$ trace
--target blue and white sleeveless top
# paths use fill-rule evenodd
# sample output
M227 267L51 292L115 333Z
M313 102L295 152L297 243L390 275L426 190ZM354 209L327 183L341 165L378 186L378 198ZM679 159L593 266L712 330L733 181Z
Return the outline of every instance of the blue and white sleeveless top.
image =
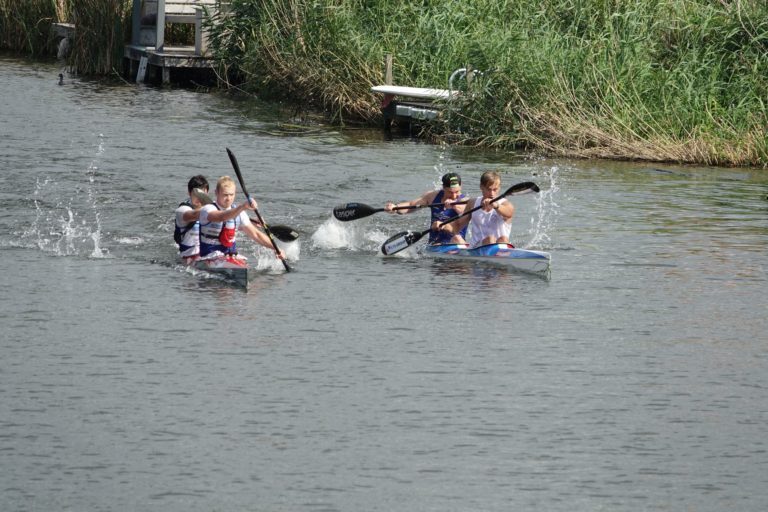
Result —
M238 249L235 241L229 246L225 246L222 242L221 237L224 232L233 230L236 232L243 220L240 217L243 213L234 218L224 222L208 222L207 217L207 212L215 210L222 210L215 202L202 207L200 218L200 257L203 258L217 251L226 254L236 254ZM234 208L238 205L233 204L230 208Z
M437 221L442 222L458 216L459 212L452 208L445 208L441 205L431 207L431 224ZM451 243L452 234L441 231L430 230L428 244L444 244ZM435 197L433 203L441 203L445 192L441 189ZM466 226L458 233L464 238L466 231ZM460 201L465 199L466 195L462 193L456 201Z

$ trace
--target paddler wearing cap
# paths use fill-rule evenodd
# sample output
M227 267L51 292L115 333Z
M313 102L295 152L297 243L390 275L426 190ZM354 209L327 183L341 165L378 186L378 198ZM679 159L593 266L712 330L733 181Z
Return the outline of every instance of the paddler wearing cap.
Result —
M466 226L456 232L445 229L449 224L442 228L438 228L440 224L463 213L465 208L465 204L458 204L467 198L461 191L461 177L456 173L451 172L442 176L442 188L426 192L420 197L415 200L397 203L389 202L384 207L387 212L404 214L413 212L418 208L394 210L395 207L431 205L431 223L428 243L432 245L454 243L465 243L464 238Z

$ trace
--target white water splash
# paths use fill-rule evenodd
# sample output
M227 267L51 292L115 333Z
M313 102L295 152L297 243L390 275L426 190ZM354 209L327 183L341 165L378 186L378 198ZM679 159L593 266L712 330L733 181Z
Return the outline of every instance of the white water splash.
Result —
M374 228L364 221L343 223L332 218L320 225L311 238L312 247L321 250L333 250L346 249L352 251L377 251L379 246L391 235Z
M545 178L544 182L540 183L541 191L536 198L536 212L531 216L529 233L531 234L531 238L529 242L526 246L530 248L543 249L551 248L552 242L551 234L556 229L556 225L559 212L559 206L557 199L559 192L558 173L559 169L558 166L553 166L545 171L539 173L540 177Z
M277 258L273 249L260 246L255 247L254 254L248 257L251 268L261 271L280 272L284 272L284 264ZM300 259L300 243L296 242L285 243L276 240L276 244L280 250L282 250L286 257L286 261L289 266Z
M444 141L440 141L440 151L438 157L438 163L435 165L433 167L437 175L433 184L434 188L437 189L442 187L442 176L449 171L445 168L444 162L446 157L445 154L447 150L448 146Z
M87 191L87 201L83 204L82 200L76 195L65 197L57 182L49 178L37 179L32 201L35 208L35 219L27 229L20 234L19 245L36 247L41 250L60 256L82 255L94 258L107 257L108 251L102 248L101 215L96 200L96 160L95 157L86 170L88 180ZM103 136L100 135L100 141L96 152L97 156L103 153ZM79 210L75 205L81 205Z
M97 207L94 191L95 181L95 174L98 169L95 159L89 166L88 171L89 182L88 193L90 209L94 212L95 220L95 230L90 234L94 245L91 257L96 258L104 257L104 251L100 248L101 236L101 221L100 212ZM103 134L99 134L99 142L96 153L98 158L104 151L104 145Z

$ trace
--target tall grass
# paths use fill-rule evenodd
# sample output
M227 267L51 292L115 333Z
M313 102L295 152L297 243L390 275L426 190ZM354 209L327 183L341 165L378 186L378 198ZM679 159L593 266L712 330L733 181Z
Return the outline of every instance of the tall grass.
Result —
M51 24L57 20L57 2L53 0L0 0L0 49L22 52L34 56L41 56L52 52L53 36L51 30Z
M393 53L395 84L444 88L453 69L469 66L482 72L468 89L465 81L455 84L464 92L444 122L433 127L435 134L456 142L509 148L524 147L556 155L705 163L716 165L768 165L768 3L761 0L233 0L214 20L211 46L230 84L268 98L287 98L324 111L336 122L378 122L380 98L370 92L370 87L384 82L384 55ZM51 52L50 22L73 21L78 25L70 63L83 74L107 74L117 69L129 27L131 0L0 0L0 46L37 55Z
M69 4L69 10L76 26L75 36L71 56L71 65L80 73L88 75L103 75L121 72L124 45L131 32L131 0L67 0Z
M218 57L241 78L238 86L265 96L299 98L312 106L324 108L336 121L356 119L376 121L379 100L369 92L371 85L383 83L383 58L387 52L395 55L395 84L445 88L452 70L469 65L484 72L463 96L461 108L442 129L451 139L470 144L535 148L546 153L573 156L662 160L727 165L766 165L768 161L767 111L768 85L768 4L761 1L657 0L383 0L231 0L231 14L214 29L213 47Z
M73 43L70 52L69 63L77 72L88 75L105 75L119 69L122 56L124 41L130 31L130 11L133 0L0 0L0 48L21 52L34 56L56 55L56 50L51 25L58 22L75 23L76 29Z

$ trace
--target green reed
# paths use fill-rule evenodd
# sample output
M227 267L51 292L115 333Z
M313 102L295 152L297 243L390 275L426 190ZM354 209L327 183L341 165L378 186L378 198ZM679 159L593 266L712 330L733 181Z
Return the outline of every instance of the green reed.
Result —
M463 92L440 124L432 125L433 135L461 143L510 148L523 147L555 155L657 160L725 165L768 165L768 5L764 1L658 0L233 0L211 23L212 49L229 84L265 97L292 99L311 109L321 108L336 122L379 122L379 98L370 92L370 86L384 83L384 55L394 55L394 82L399 85L446 88L450 73L466 66L481 71L470 84L460 79L455 85ZM41 54L51 51L50 22L78 20L70 64L83 74L108 74L117 69L130 25L131 0L0 0L0 47Z
M80 73L87 75L103 75L121 72L124 45L131 32L131 0L67 0L72 19L76 20L76 28L70 60L71 66Z
M0 49L23 52L33 56L39 56L51 53L53 41L51 25L57 18L57 2L53 0L0 0Z
M383 58L388 52L395 56L395 84L447 88L448 75L456 68L470 66L483 72L466 91L466 81L455 84L465 90L460 108L451 112L449 125L435 128L450 140L508 148L525 146L551 154L586 157L632 158L727 165L766 165L768 161L767 113L765 102L768 94L768 5L760 1L716 2L705 0L425 0L417 2L409 0L231 0L231 11L237 15L224 18L214 30L213 49L229 71L236 70L240 87L267 96L287 96L327 110L335 120L377 120L379 99L369 92L371 85L383 83Z
M0 0L0 48L26 53L34 56L55 55L54 38L51 28L52 23L61 22L71 23L75 20L76 30L69 57L69 65L79 73L91 75L102 75L111 73L120 68L125 37L130 30L130 11L133 0Z

